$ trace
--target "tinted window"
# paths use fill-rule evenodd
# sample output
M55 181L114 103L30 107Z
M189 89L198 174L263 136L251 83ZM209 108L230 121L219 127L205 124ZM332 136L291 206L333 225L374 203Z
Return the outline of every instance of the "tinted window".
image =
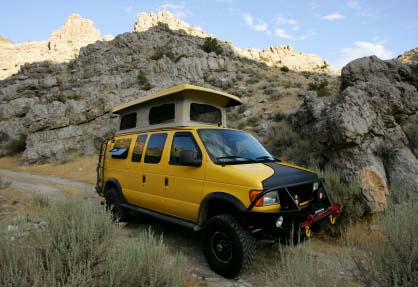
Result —
M192 103L190 109L190 119L194 121L217 124L222 124L221 110L215 107L210 105L202 104Z
M171 146L170 163L172 165L182 165L181 158L182 153L185 152L190 152L193 154L193 158L198 159L202 158L201 157L201 153L194 139L192 134L187 132L180 132L176 133L173 139L172 148Z
M175 117L175 105L173 104L164 104L159 106L153 107L151 108L149 114L149 124L158 124L170 122L173 122Z
M148 142L148 143L144 160L145 163L153 163L155 164L160 162L164 147L164 145L166 140L167 134L163 133L165 134L152 134Z
M126 138L124 139L120 139L116 140L113 149L108 153L112 155L112 158L125 159L127 158L128 151L131 143L131 139Z
M120 124L120 130L122 130L134 128L136 127L137 119L137 115L136 113L132 113L130 114L129 114L122 116Z
M136 143L135 143L132 155L132 162L140 162L141 160L145 144L147 137L147 135L139 135L137 138Z

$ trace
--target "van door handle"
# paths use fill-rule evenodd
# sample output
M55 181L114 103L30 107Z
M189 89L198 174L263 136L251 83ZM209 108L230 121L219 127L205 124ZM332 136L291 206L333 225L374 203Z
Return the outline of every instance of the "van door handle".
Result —
M142 183L145 184L146 182L146 176L144 175L142 175Z
M165 177L165 187L168 187L168 177Z

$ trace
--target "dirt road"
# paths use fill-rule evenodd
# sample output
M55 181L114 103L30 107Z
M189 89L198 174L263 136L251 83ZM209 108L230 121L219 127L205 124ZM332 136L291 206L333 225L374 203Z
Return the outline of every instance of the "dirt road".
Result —
M133 236L142 230L151 228L157 236L162 236L172 254L180 252L188 257L188 271L193 277L198 278L202 286L276 286L276 282L271 282L271 278L266 278L264 270L269 266L274 265L278 255L278 246L259 243L257 259L251 272L235 280L228 280L212 272L206 263L201 251L200 234L174 225L168 224L146 216L135 215L133 220L121 229L120 234L121 238ZM93 185L65 178L0 169L0 177L11 183L11 187L28 192L42 194L52 198L62 198L69 194L78 194L99 203L102 199L95 193ZM350 262L344 259L346 250L337 243L313 238L310 242L314 256L318 258L324 272L330 278L329 283L323 286L356 286L352 281L350 271L352 267Z

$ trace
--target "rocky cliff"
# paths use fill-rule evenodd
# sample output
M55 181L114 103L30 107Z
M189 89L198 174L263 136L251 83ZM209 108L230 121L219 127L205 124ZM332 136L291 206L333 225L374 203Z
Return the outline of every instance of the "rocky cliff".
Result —
M26 63L31 63L43 61L50 61L59 63L71 60L78 56L80 48L103 39L100 35L100 32L94 26L91 20L81 18L77 13L69 16L64 25L58 30L51 34L50 38L46 41L34 41L14 44L10 41L0 40L0 80L18 72L20 67ZM112 37L106 36L105 39L108 40Z
M408 132L410 128L418 129L418 70L394 60L383 61L374 56L354 60L342 69L341 81L341 93L334 100L319 98L314 92L307 95L301 109L296 113L295 122L311 137L319 140L330 163L344 174L348 180L359 179L363 189L363 194L372 211L380 211L385 209L390 189L399 194L402 190L413 189L418 193L418 152L410 144L409 140L413 140Z

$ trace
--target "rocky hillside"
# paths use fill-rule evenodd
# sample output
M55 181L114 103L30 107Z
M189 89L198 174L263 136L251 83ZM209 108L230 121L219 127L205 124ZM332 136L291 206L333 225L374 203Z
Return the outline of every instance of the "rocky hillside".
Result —
M417 48L410 50L397 57L397 60L401 61L403 63L411 65L415 65L418 66L418 48Z
M44 61L50 61L59 63L71 60L78 56L80 48L100 40L109 40L113 38L110 36L101 37L99 30L95 28L91 20L81 18L77 13L69 16L64 25L59 29L53 33L47 41L34 41L15 44L5 38L0 36L0 80L12 75L16 73L23 64Z
M395 60L384 61L373 56L354 60L343 68L341 78L341 93L331 100L318 97L314 92L307 95L303 105L293 118L294 122L307 134L312 138L317 139L328 161L345 175L347 179L352 180L358 178L363 188L363 194L369 205L370 209L377 211L383 210L386 206L390 189L398 194L403 191L411 189L418 193L418 152L417 148L418 138L418 69Z

